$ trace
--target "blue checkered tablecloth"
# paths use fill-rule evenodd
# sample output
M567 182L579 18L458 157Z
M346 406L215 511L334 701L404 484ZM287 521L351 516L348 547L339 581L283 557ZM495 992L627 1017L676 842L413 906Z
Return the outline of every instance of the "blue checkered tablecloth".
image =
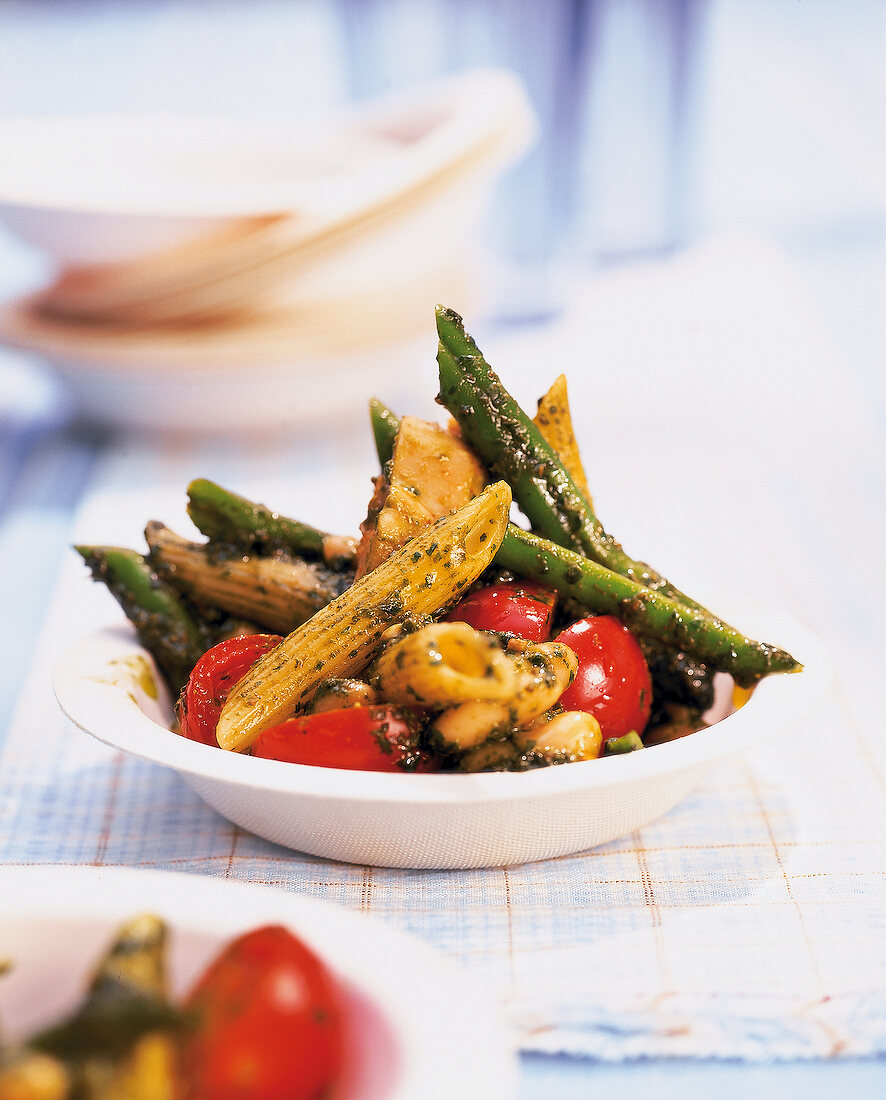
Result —
M698 321L688 288L705 293L688 260L672 270L643 333L623 342L631 297L616 279L584 290L595 309L573 309L545 345L558 340L557 369L602 360L611 365L603 380L588 367L570 373L573 408L594 410L581 442L599 510L613 530L686 586L724 577L814 626L832 648L838 671L836 690L818 712L781 741L714 768L686 802L649 827L593 852L530 865L465 872L417 872L348 866L280 849L232 826L203 804L174 773L115 753L73 729L51 698L50 671L60 651L93 628L120 620L115 604L87 578L73 553L31 571L47 583L9 598L41 602L47 611L43 634L26 663L0 761L0 866L51 863L167 868L275 885L378 915L423 937L470 967L498 991L523 1050L588 1054L612 1061L647 1056L779 1059L859 1055L886 1052L886 759L873 692L882 665L876 609L868 584L849 585L847 577L870 577L882 555L883 517L867 505L881 499L884 441L800 325L786 327L779 279L746 289L756 314L753 333L716 310L731 286L711 286ZM5 578L51 524L57 541L137 542L148 517L184 527L184 485L202 473L326 527L356 526L366 502L373 465L368 429L346 419L283 439L163 442L116 437L89 444L96 463L84 460L85 437L72 432L31 466L32 510L23 501L0 546ZM541 337L494 340L487 353L524 401L548 380L536 379ZM662 427L655 411L675 383L636 370L650 346L667 340L684 373L677 430ZM76 513L54 512L52 487L63 485L66 469L84 483ZM629 433L615 414L626 381L648 397L632 411ZM762 346L784 366L776 377L759 358ZM405 384L398 407L410 409L415 396Z

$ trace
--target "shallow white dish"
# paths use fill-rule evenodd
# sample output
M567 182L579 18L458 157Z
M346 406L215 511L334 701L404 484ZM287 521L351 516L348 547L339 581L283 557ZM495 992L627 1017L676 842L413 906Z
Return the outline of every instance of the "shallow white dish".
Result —
M383 774L310 767L231 754L187 740L164 728L173 718L167 697L149 698L143 691L147 656L129 628L106 629L71 645L55 669L54 688L60 707L75 724L105 744L178 770L189 785L222 815L250 831L288 847L346 862L416 868L464 868L513 864L583 851L634 831L665 813L690 792L710 764L787 730L818 703L830 680L830 661L817 637L790 617L751 604L722 600L715 605L726 619L750 634L789 649L806 667L801 674L773 676L761 682L747 704L715 725L688 737L631 754L519 773L447 774Z
M335 353L283 354L266 362L258 361L241 347L225 346L211 362L199 361L185 349L172 349L164 360L131 358L129 362L113 358L113 347L78 349L58 340L40 350L40 358L63 381L67 398L78 413L89 420L167 435L188 434L252 433L279 430L312 423L318 418L345 415L366 407L367 377L376 391L393 390L414 369L415 363L434 360L432 307L425 307L413 331L382 345ZM27 337L20 338L21 326L10 321L12 310L0 308L0 344L5 340L26 348ZM206 349L200 349L200 359L206 360Z
M41 359L61 379L76 410L89 419L160 431L211 432L292 426L341 407L371 373L375 386L409 377L421 334L433 334L432 309L441 300L477 313L480 284L479 227L496 179L527 147L535 124L525 91L511 73L478 69L351 107L308 128L246 119L221 120L146 116L0 120L0 222L49 254L62 270L53 286L0 306L0 343Z
M123 264L270 216L291 214L311 225L318 220L332 224L360 210L453 174L467 162L480 179L495 174L527 146L536 123L520 82L506 70L478 69L392 93L321 116L278 119L135 113L0 118L0 218L13 232L66 266Z
M90 970L119 923L146 910L162 917L170 927L170 974L174 994L182 994L222 945L240 932L268 923L283 923L313 948L333 970L345 988L352 1052L347 1085L335 1094L346 1100L449 1100L453 1097L505 1100L515 1094L516 1066L495 1004L432 948L371 918L270 887L235 883L201 876L117 868L55 867L6 868L0 872L0 954L14 962L14 970L0 982L0 1019L9 1038L20 1038L58 1018L81 998Z
M169 247L262 214L292 207L279 180L262 179L255 160L265 169L271 155L271 133L221 120L142 114L6 118L0 121L0 142L8 154L0 168L0 217L16 235L66 264L115 263ZM277 168L292 171L301 167L292 155L288 164L278 153Z

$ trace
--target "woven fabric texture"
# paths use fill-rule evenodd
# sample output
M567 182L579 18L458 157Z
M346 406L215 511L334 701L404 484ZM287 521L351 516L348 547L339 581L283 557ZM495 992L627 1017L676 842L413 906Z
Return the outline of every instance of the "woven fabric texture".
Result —
M78 635L120 618L115 606L68 560L0 762L0 864L56 863L164 868L270 884L375 914L430 941L483 977L500 994L524 1050L580 1052L611 1060L656 1055L759 1059L861 1055L886 1051L886 757L874 695L883 660L876 600L864 582L882 556L883 516L861 511L860 502L883 498L884 441L800 329L785 329L786 300L777 274L767 281L744 278L754 333L734 324L734 311L716 311L730 289L684 278L684 297L661 297L645 348L631 323L630 296L615 289L595 299L597 323L573 320L559 332L558 366L593 352L618 368L619 333L633 332L624 362L652 362L655 341L671 340L688 384L680 390L679 431L661 427L660 409L674 394L672 379L650 371L630 380L649 398L632 408L631 439L653 440L659 460L651 470L646 446L627 445L623 419L606 417L624 401L623 377L570 375L573 409L593 408L599 430L580 435L599 510L622 539L704 600L703 577L723 578L809 623L829 642L838 672L835 690L817 712L780 741L717 766L690 797L662 819L597 851L535 864L464 872L395 871L338 864L284 850L232 826L208 808L176 774L111 752L68 725L51 698L50 673L56 655ZM71 525L71 540L138 542L140 523L157 515L179 528L187 479L204 473L328 528L362 515L374 466L367 431L350 423L289 442L139 445L109 451ZM522 400L543 388L533 372L553 338L501 340L496 359L507 382L510 362Z

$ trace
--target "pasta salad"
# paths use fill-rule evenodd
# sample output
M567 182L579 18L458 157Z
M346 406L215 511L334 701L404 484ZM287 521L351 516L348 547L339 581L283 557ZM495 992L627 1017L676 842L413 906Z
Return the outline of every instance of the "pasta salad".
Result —
M188 514L206 541L190 542L156 521L146 526L147 554L105 545L77 547L96 579L103 581L122 605L176 696L181 735L220 749L309 765L370 770L439 771L521 770L633 751L699 730L712 703L715 674L730 675L739 698L765 676L802 670L784 649L746 637L626 551L603 527L596 515L573 430L565 378L557 378L531 419L513 400L453 311L437 307L440 400L453 419L445 426L398 414L373 398L369 410L381 468L358 539L334 535L289 518L201 478L188 487ZM513 503L526 519L525 527L509 521Z

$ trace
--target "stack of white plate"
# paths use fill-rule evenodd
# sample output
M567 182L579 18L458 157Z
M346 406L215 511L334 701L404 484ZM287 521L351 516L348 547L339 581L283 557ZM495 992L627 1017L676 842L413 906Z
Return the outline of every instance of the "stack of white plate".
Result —
M472 304L478 222L494 180L528 145L535 125L522 87L509 73L483 69L348 111L333 123L311 129L153 116L15 119L0 123L0 216L11 230L57 259L59 275L49 288L4 306L0 315L0 341L37 353L62 373L82 411L99 418L157 428L230 429L297 420L341 401L349 391L366 392L376 373L394 374L413 358L416 337L433 332L433 307L438 300L466 308Z

